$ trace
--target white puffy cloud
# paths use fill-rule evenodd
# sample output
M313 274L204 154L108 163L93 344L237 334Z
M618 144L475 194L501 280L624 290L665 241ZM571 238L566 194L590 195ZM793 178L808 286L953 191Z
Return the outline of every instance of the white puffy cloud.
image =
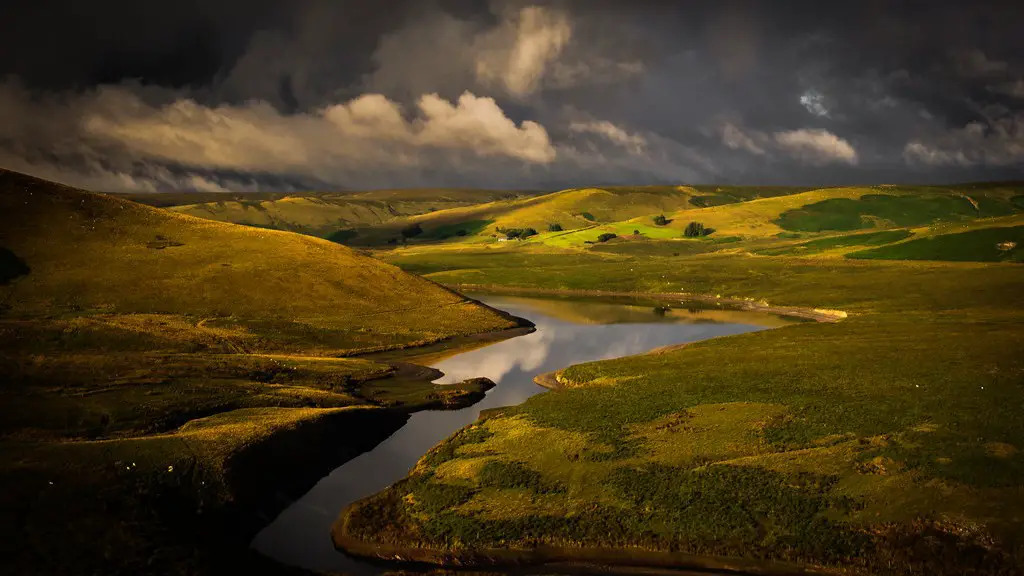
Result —
M741 149L751 153L751 154L764 156L766 152L764 148L756 143L753 138L744 133L739 127L729 122L725 122L721 128L721 137L723 144L732 149L737 150Z
M745 129L733 121L720 119L717 124L717 131L721 141L727 147L734 150L742 150L754 155L774 159L782 155L808 165L815 166L837 163L856 165L859 159L856 151L848 141L826 130L806 128L770 133L752 129Z
M339 168L378 166L417 165L427 161L426 151L449 151L481 157L502 156L532 163L547 163L554 159L555 151L543 126L527 120L518 125L508 118L494 100L467 92L451 103L433 93L422 96L416 104L418 114L411 120L404 119L402 106L379 94L367 94L308 113L284 115L266 103L253 102L238 106L207 107L190 100L179 100L162 107L149 107L128 92L109 89L99 96L100 105L85 114L82 123L86 136L119 145L139 157L163 160L201 168L261 172L310 172L322 178Z
M639 155L643 153L647 144L647 139L641 135L630 133L609 121L590 121L572 122L569 126L570 132L598 134L604 137L613 143L624 148L633 154Z
M820 92L814 89L809 89L800 96L799 100L808 112L816 116L823 117L827 117L831 114L825 104L825 98Z
M774 139L780 148L793 158L814 165L820 165L832 163L842 163L853 165L858 164L858 155L856 151L847 141L824 129L800 129L774 133Z

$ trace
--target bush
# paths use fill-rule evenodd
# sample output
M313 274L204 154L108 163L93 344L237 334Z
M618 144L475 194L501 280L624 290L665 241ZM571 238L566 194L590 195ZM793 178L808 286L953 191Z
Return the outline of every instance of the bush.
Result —
M342 243L358 236L358 234L355 230L347 229L342 229L331 233L325 238L328 240L337 243Z
M589 221L595 221L596 219L593 215L588 212L582 212L580 215L585 219Z
M690 222L684 230L684 236L690 238L694 238L708 235L714 232L714 228L705 228L703 224L698 222Z
M563 231L563 230L562 226L558 223L552 223L548 225L548 231L551 232L558 232Z
M640 231L636 229L633 230L633 235L640 235Z
M500 234L504 234L507 238L512 239L518 238L523 239L537 234L537 231L533 227L521 228L510 228L508 229L499 227L495 230Z
M653 220L654 224L659 226L663 226L668 224L668 219L662 214L654 217Z
M605 242L609 240L613 239L617 237L617 235L613 233L604 233L600 235L599 235L597 239L598 242Z
M411 238L422 234L423 230L419 223L414 224L406 227L401 230L401 234L403 238Z

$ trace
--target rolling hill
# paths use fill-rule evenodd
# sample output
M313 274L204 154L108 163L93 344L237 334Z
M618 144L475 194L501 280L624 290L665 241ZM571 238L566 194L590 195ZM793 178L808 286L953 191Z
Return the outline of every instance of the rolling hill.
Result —
M502 316L430 283L337 244L307 236L210 221L158 209L107 196L88 193L9 172L0 173L0 227L0 244L31 270L5 289L6 315L89 314L124 314L153 313L229 318L239 322L280 321L329 332L373 329L374 336L361 339L412 341L501 328L508 324Z
M223 573L227 570L266 573L275 569L246 554L247 545L267 513L272 515L315 478L395 431L415 409L453 407L481 397L488 383L471 381L443 388L432 384L430 370L347 355L404 348L514 327L519 321L433 283L324 239L197 218L111 196L86 192L8 171L0 171L0 444L0 512L23 529L1 542L0 550L11 573Z
M539 232L547 231L552 224L566 231L590 228L600 224L627 220L638 216L678 210L687 206L694 193L691 189L680 186L652 186L644 187L591 188L570 189L534 197L508 201L498 201L396 219L378 226L356 228L350 241L355 244L374 245L401 238L401 230L418 224L423 231L416 241L437 241L464 236L466 240L492 241L499 228L533 228Z
M504 199L524 198L538 193L529 191L480 190L471 189L409 189L405 190L378 190L363 192L317 192L286 194L262 193L227 194L179 194L131 195L133 200L169 208L175 212L213 220L283 230L324 237L358 226L376 225L397 218Z

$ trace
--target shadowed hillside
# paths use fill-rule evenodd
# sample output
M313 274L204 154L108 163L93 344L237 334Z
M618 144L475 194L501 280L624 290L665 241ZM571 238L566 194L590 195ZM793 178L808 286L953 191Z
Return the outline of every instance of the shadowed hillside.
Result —
M0 410L0 512L23 529L13 538L3 538L0 551L11 574L276 572L276 568L244 552L257 528L326 471L372 446L404 423L407 413L418 409L455 407L480 399L490 382L474 381L442 387L430 384L436 372L411 365L340 355L397 349L517 326L518 321L423 279L329 241L296 234L204 220L105 195L89 193L8 171L0 171L0 365L4 375Z

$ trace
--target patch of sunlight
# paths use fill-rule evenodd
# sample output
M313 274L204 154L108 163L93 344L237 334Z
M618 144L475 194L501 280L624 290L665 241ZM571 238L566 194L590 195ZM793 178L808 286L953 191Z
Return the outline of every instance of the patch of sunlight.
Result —
M612 450L609 446L593 443L585 434L558 429L537 426L522 416L516 415L507 417L499 416L490 418L482 424L493 435L483 442L463 445L458 448L459 460L477 456L492 455L503 460L517 461L540 473L545 480L561 483L569 490L568 497L606 501L616 501L611 491L603 482L608 473L621 464L621 461L591 461L580 456L584 454Z
M486 464L496 458L489 456L469 458L457 458L443 462L434 471L435 477L442 482L450 484L475 485L481 471Z
M560 494L537 494L527 489L499 489L489 488L480 491L469 501L454 508L459 514L491 520L509 520L528 517L545 516L572 517L594 506L593 500L568 497Z
M780 416L787 410L783 405L737 402L733 403L698 405L681 413L671 414L653 421L632 426L632 438L641 440L646 453L643 460L671 466L683 466L699 462L718 461L766 453L771 450L758 433L771 418Z

